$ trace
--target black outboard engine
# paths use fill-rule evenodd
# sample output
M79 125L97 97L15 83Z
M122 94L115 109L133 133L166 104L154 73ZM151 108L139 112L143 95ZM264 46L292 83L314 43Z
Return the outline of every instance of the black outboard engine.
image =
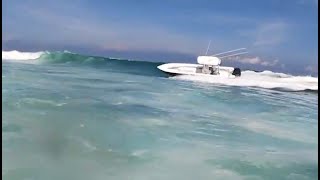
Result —
M234 71L233 69L232 75L239 76L241 76L241 72L240 68L234 68Z

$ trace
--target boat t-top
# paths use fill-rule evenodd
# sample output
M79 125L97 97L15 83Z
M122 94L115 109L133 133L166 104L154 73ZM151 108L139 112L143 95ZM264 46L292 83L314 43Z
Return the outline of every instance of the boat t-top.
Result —
M220 66L223 59L232 57L247 53L243 51L247 48L238 48L240 49L236 49L208 56L206 55L197 57L197 63L199 64L181 63L168 63L160 65L157 68L166 73L172 76L179 75L190 75L211 76L217 76L229 78L233 78L241 76L241 72L240 68L228 67L224 66ZM206 53L207 54L210 44L210 42Z

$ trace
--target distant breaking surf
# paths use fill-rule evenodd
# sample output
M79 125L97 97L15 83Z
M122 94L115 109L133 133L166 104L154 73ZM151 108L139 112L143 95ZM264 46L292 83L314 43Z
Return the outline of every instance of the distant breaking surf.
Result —
M45 53L46 52L21 52L14 50L12 51L2 51L2 59L11 60L31 60L39 58L41 55Z

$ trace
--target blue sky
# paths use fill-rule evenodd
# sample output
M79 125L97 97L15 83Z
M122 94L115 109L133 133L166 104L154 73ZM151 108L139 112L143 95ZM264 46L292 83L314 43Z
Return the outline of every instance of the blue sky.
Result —
M209 40L213 41L209 53L213 54L222 51L243 47L248 48L249 54L240 58L232 60L226 63L236 63L262 69L274 69L288 72L292 71L317 72L318 56L318 0L244 0L240 1L232 0L157 0L141 0L137 1L129 0L57 0L53 1L27 0L3 0L2 43L4 50L36 51L43 50L67 50L79 53L109 56L115 56L134 59L174 62L196 62L194 57L205 53Z

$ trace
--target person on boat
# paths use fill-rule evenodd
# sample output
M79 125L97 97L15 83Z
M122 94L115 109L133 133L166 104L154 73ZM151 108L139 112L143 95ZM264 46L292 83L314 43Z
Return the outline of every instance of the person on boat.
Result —
M213 67L209 67L210 73L212 76L214 74L214 70Z

